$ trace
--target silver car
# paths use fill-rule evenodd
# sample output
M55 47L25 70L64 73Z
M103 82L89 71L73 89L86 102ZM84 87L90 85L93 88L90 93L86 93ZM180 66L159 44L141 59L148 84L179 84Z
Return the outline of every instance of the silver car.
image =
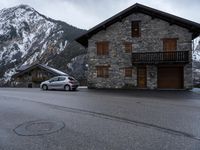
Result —
M55 77L43 82L40 84L40 88L44 90L54 89L58 90L56 89L68 91L75 90L78 88L79 84L77 80L72 77L68 76L57 76Z

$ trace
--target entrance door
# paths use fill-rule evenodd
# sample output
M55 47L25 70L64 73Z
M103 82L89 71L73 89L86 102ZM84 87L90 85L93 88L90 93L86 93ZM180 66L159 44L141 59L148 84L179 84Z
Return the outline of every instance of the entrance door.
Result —
M138 83L138 88L146 88L147 86L147 79L146 70L146 66L142 67L138 67L138 74L136 75L138 75L137 79Z

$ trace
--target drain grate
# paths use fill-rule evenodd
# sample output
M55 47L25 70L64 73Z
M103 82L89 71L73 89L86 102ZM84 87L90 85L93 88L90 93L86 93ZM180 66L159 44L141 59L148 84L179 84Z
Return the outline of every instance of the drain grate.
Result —
M57 132L63 129L65 126L64 122L60 121L54 121L42 120L38 120L36 121L24 122L26 123L21 124L14 129L14 131L17 135L24 136L39 136L43 135L50 134Z

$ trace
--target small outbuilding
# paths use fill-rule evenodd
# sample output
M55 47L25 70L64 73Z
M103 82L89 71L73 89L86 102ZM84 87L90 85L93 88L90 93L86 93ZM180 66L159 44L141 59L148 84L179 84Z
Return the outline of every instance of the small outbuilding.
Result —
M11 82L12 86L17 87L28 87L30 88L35 87L39 87L40 83L51 78L55 76L60 76L67 75L67 74L63 72L48 66L43 64L33 64L35 65L27 66L23 66L18 69L17 68L17 73L12 76Z

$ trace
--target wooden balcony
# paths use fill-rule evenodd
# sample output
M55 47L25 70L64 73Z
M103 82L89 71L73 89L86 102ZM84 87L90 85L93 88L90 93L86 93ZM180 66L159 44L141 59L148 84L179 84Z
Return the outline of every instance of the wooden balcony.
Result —
M132 53L132 63L135 64L178 64L183 63L185 64L189 62L189 51L176 51L174 52L153 52L137 53Z

